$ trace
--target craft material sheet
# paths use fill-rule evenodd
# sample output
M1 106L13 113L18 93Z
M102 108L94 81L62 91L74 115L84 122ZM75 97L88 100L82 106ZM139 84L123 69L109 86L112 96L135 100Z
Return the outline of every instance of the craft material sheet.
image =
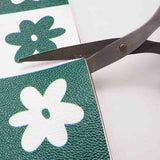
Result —
M75 26L70 7L67 0L1 0L0 3L0 78L8 77L16 75L19 75L39 70L45 68L50 67L60 62L43 62L23 63L19 63L19 59L24 57L46 51L68 46L79 44L79 40L77 31Z
M94 91L92 87L93 85L85 61L82 59L48 69L15 77L5 78L0 80L0 98L1 102L0 107L0 121L1 125L0 130L0 159L5 160L13 159L28 160L47 160L51 159L58 160L69 160L73 159L78 160L108 160L109 156L107 148L106 137L103 126L99 107L97 103Z

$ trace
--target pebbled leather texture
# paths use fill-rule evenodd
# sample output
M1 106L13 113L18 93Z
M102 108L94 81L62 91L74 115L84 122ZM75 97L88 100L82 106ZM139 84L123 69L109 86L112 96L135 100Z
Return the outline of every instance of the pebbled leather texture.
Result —
M20 0L22 1L18 0L0 0L0 15L2 14L18 12L24 11L37 9L42 8L54 6L56 6L68 4L68 0Z
M82 59L48 69L32 73L0 80L0 136L0 160L66 160L106 160L109 158L109 154L107 148L105 137L96 100L85 61ZM26 108L20 99L20 95L23 89L30 86L35 87L43 96L49 84L58 79L64 79L67 83L67 89L65 94L61 102L69 102L81 106L84 112L84 117L81 122L73 125L66 125L66 129L68 134L68 140L66 144L62 147L56 147L50 143L47 138L44 140L38 148L32 152L26 152L23 148L21 144L22 136L28 125L21 127L14 127L9 124L9 120L11 116L19 112L26 110ZM38 136L34 137L37 138Z

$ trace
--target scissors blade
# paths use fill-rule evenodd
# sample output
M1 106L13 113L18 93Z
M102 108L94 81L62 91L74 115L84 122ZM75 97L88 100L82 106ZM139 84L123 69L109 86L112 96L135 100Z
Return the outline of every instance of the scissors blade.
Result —
M97 52L99 50L103 48L107 45L110 44L116 40L118 39L116 37L115 39L111 39L99 41L93 42L71 46L63 48L53 50L37 54L26 57L19 60L20 62L31 61L41 61L58 60L67 60L81 58L83 57L84 58L88 57L93 54Z
M88 65L88 67L91 73L92 73L98 70L119 60L127 55L131 53L138 48L150 37L152 33L160 27L160 6L157 11L151 19L145 24L141 27L135 31L127 35L122 38L117 40L109 45L105 47L93 55L87 58L86 61Z
M33 61L41 61L60 60L67 60L81 58L87 58L89 57L106 46L119 39L121 38L113 38L115 39L110 39L93 42L88 43L79 45L62 48L49 51L26 57L19 60L20 62ZM160 54L160 43L156 42L148 41L146 41L143 45L133 52L130 54L145 53L155 53Z

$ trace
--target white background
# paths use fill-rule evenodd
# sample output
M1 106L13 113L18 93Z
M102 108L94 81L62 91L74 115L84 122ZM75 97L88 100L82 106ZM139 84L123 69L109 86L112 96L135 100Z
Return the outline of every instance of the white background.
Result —
M93 76L101 109L102 109L103 117L107 133L112 156L113 160L160 160L160 55L148 54L129 56L93 74ZM160 4L160 0L70 0L73 13L79 32L82 43L108 38L119 37L123 36L143 24L152 16ZM150 38L153 40L160 41L160 29Z

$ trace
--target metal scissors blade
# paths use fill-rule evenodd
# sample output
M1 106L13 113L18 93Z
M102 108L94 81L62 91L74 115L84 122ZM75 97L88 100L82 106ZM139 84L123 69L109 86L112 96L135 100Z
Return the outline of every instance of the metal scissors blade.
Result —
M37 54L26 57L19 60L20 62L33 61L41 61L60 60L68 60L80 58L87 58L89 57L106 46L119 39L121 38L113 38L115 39L110 39L93 42L78 45L62 48L53 50ZM160 54L160 43L151 41L146 41L144 44L133 52L130 54L145 53L153 53Z
M159 43L148 41L147 40L150 36L160 25L160 6L159 8L153 17L144 25L135 31L131 33L120 39L112 39L84 44L79 45L55 50L46 52L20 59L20 62L29 61L41 61L56 60L60 60L64 59L65 60L79 58L86 58L86 61L88 64L89 69L91 73L96 71L120 59L127 55L132 53L151 52L160 53L159 49L160 47Z

